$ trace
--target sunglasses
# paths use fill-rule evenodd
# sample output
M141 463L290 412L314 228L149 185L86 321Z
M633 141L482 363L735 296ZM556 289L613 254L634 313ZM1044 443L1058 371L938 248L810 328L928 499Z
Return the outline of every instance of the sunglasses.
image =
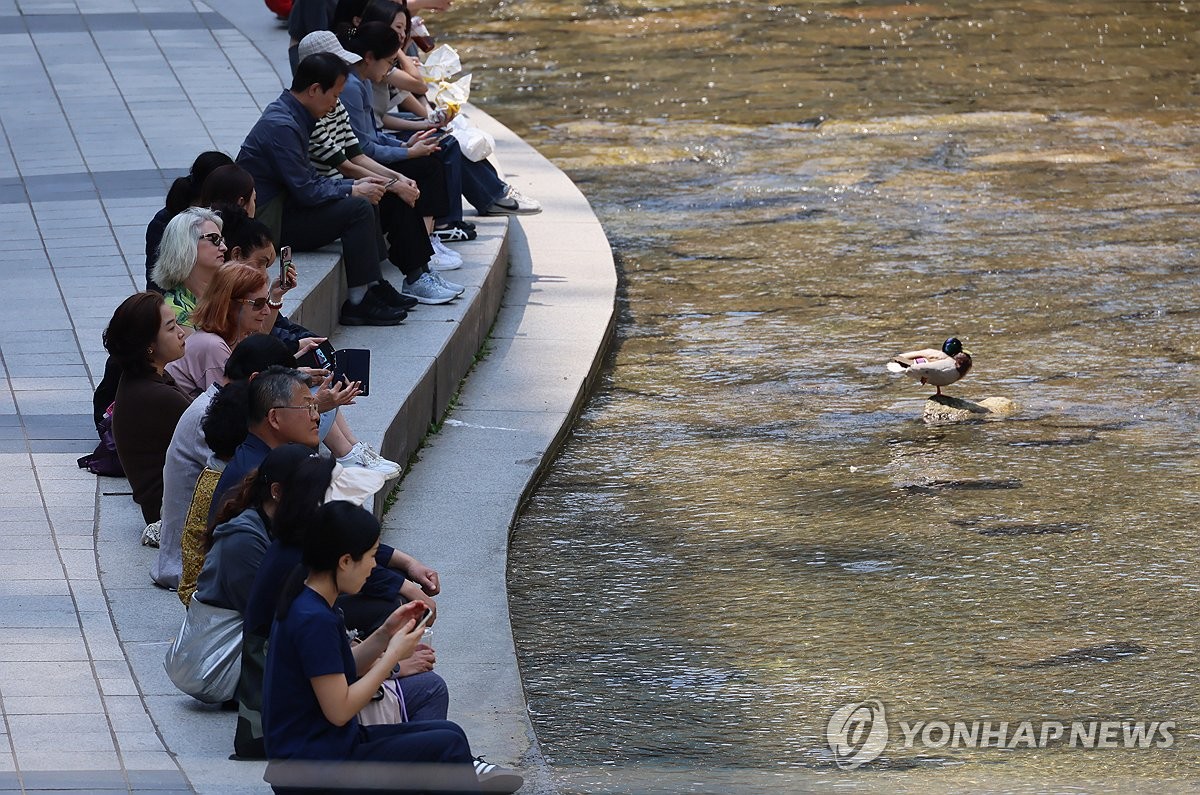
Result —
M199 236L198 240L206 240L216 247L221 247L225 243L223 236L217 233L210 233Z
M267 306L269 298L263 297L252 299L233 299L237 302L251 306L253 310L261 310Z

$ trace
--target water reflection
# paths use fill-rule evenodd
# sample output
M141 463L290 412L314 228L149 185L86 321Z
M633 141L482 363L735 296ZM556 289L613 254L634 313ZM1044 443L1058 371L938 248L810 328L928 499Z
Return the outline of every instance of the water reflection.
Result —
M580 426L522 518L513 540L510 590L518 649L539 740L571 789L729 791L830 784L917 791L1190 785L1196 783L1196 629L1191 607L1200 577L1193 541L1200 322L1194 214L1200 182L1197 155L1195 10L1190 3L1121 2L875 3L523 3L460 7L445 26L476 32L456 40L489 107L565 167L594 203L619 255L624 279L617 349ZM1173 751L889 749L880 762L847 777L834 769L822 732L836 707L873 695L901 720L1176 719L1180 728ZM926 390L883 371L890 355L959 335L975 355L976 367L949 394L1014 398L1022 411L1009 421L929 428L918 420ZM728 783L737 771L782 771L788 780Z

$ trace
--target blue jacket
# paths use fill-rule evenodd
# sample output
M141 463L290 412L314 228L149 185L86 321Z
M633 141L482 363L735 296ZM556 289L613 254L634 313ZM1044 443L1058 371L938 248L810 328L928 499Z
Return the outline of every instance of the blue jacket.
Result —
M372 90L370 84L362 80L352 68L340 98L348 113L353 130L360 143L363 153L384 165L408 158L408 148L404 142L379 130L376 126L372 103Z
M259 206L264 206L282 194L298 206L313 207L351 196L353 180L328 178L318 175L309 159L308 148L309 138L317 121L291 92L286 90L268 105L245 139L235 161L253 176Z

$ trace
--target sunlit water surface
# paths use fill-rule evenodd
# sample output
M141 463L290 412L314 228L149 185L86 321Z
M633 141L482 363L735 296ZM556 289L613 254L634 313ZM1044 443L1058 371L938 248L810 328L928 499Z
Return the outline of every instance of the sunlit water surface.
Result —
M623 279L616 347L575 433L518 523L511 550L510 598L522 672L538 740L571 791L731 791L818 786L897 789L1184 788L1200 785L1196 521L1200 324L1198 264L1200 5L1190 2L935 2L916 4L817 2L468 2L438 21L474 72L475 98L560 164L591 198L618 255ZM891 720L1176 720L1172 749L906 749L894 739L880 759L850 774L837 770L823 733L835 708L871 696L884 701ZM1021 410L1003 421L929 428L920 419L927 388L889 376L881 365L895 352L938 344L956 334L975 355L975 370L947 392L964 398L1011 397ZM719 782L744 771L755 784Z

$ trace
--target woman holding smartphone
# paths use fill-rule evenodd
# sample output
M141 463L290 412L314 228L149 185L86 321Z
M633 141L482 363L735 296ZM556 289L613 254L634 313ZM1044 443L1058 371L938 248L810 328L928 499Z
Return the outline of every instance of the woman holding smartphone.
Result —
M399 661L409 656L420 641L429 614L423 602L413 601L397 609L381 627L352 649L343 622L334 605L339 595L358 593L374 568L380 533L379 522L367 511L343 500L325 503L317 512L303 542L304 569L298 569L280 601L269 639L264 685L263 721L267 754L273 760L266 777L279 793L290 788L367 788L394 781L395 788L378 792L423 790L470 793L481 791L465 732L450 721L421 721L390 725L360 726L357 717ZM328 765L332 761L377 763L372 765ZM293 764L307 761L324 763L319 765Z

